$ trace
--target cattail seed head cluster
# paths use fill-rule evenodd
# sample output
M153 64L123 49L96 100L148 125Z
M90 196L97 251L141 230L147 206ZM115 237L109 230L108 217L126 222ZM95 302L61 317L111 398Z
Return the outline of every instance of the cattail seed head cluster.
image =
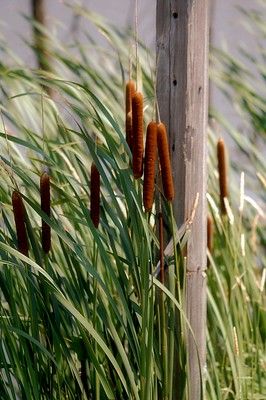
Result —
M126 85L126 114L127 114L132 111L132 98L136 91L136 88L135 83L133 80L129 80Z
M126 85L126 97L125 95L126 101L125 100L126 104L125 103L126 111L126 139L129 146L132 152L133 146L133 135L132 128L133 130L132 123L132 98L136 91L135 83L133 80L129 80Z
M50 178L49 173L45 172L41 175L40 180L40 187L41 207L42 211L49 217L50 217L51 211L50 212L51 207L50 192ZM41 239L43 251L47 254L50 251L51 247L51 229L49 225L42 219L42 226Z
M93 223L96 228L98 228L99 223L100 219L100 175L95 163L92 163L91 167L91 171L90 192L90 215Z
M139 179L143 173L143 154L144 150L143 139L143 96L140 92L136 92L132 98L132 121L133 143L133 160L132 164L133 170L133 174L135 179Z
M129 147L132 152L133 149L133 140L132 123L132 111L130 111L130 112L126 114L126 140Z
M26 213L21 194L16 190L14 190L12 194L12 201L13 211L16 229L17 237L17 245L18 249L23 255L28 256L29 248L26 226Z
M218 170L219 177L220 199L220 204L221 212L224 216L226 213L226 208L225 204L224 199L228 197L228 193L227 174L226 151L225 144L222 138L218 139L217 148Z
M174 197L174 188L168 143L166 127L163 123L158 123L151 121L148 126L147 130L145 151L144 166L143 200L144 207L146 212L150 211L152 208L154 196L155 177L157 156L158 152L159 157L163 189L165 197L168 201L172 201Z
M163 188L165 197L168 201L172 201L174 197L174 189L172 173L170 157L169 150L167 134L166 128L163 123L159 123L157 129L157 137L158 151L160 162Z
M157 155L157 123L153 121L149 123L147 129L144 164L144 172L143 195L143 201L144 207L146 212L150 211L152 208L154 196L155 174L156 163Z

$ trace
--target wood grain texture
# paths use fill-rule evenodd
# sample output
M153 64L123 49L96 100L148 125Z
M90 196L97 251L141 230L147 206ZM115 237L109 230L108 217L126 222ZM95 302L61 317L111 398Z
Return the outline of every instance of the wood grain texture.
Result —
M157 93L161 120L166 124L169 132L169 145L172 157L172 165L175 191L174 214L179 228L191 215L194 203L198 192L199 200L187 246L186 301L186 310L188 318L195 334L200 356L201 370L205 364L206 340L206 284L205 280L206 258L206 139L208 96L208 31L208 0L157 0ZM188 333L189 387L189 400L201 400L201 389L200 374L196 349L191 336Z

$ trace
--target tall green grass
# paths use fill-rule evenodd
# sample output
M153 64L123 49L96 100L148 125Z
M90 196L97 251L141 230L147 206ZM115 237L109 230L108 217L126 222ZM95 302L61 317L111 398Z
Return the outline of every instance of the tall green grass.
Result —
M166 255L167 282L163 286L154 272L159 261L158 223L156 213L146 216L142 207L142 181L134 182L130 166L131 155L125 139L124 124L124 83L127 76L128 50L131 34L120 32L98 16L80 8L75 10L102 32L109 45L100 49L86 31L86 43L71 43L69 48L50 37L50 50L55 72L49 73L29 69L3 45L4 59L0 66L1 82L1 127L0 131L1 157L0 277L1 297L0 387L1 399L160 399L187 399L185 333L189 327L183 309L185 264L181 253L190 232L184 228L178 231L172 218L170 209L162 197L165 228L170 237L174 236L174 251ZM204 399L262 399L266 389L266 369L265 344L266 332L265 291L262 278L265 274L265 256L262 247L265 242L265 216L253 193L246 194L230 179L232 216L222 218L218 208L219 201L216 153L216 132L209 131L209 181L208 200L215 227L214 247L208 272L207 367L202 373L206 383ZM22 193L27 213L27 227L30 243L30 257L25 257L16 250L16 237L11 202L12 190L17 186ZM154 90L153 57L141 44L139 50L144 99L146 124L151 119ZM101 175L101 216L99 229L95 229L89 214L89 170L93 160ZM50 219L40 210L39 178L43 170L48 167L51 175L52 212ZM42 252L40 236L41 217L52 227L52 250L47 256ZM259 162L254 165L261 178L265 176L263 156L254 147L250 138L246 138L245 147ZM42 86L48 86L53 94L52 99L43 91ZM69 49L75 46L75 56Z

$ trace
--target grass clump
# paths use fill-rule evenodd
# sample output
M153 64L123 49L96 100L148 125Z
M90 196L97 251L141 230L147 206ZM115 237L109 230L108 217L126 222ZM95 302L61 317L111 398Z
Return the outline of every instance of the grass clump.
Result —
M80 45L75 46L79 53L74 56L60 43L52 41L50 53L56 65L53 74L33 71L21 63L0 65L2 122L0 131L1 157L0 287L1 295L0 393L3 399L158 399L187 399L186 372L185 330L190 330L183 307L185 300L184 278L186 273L184 251L189 231L189 223L178 229L171 217L171 206L156 189L154 208L147 214L142 206L142 180L135 181L131 168L131 154L124 131L125 117L123 90L125 86L123 75L117 72L119 67L127 64L127 56L124 44L129 38L85 10L78 8L78 12L95 24L119 51L119 58L111 57L114 64L98 63L96 57L102 57L110 63L110 49L104 49L94 57L86 57L90 53ZM265 299L265 255L262 250L265 232L263 208L252 193L246 194L242 183L240 191L234 180L230 180L230 194L225 213L219 212L220 196L216 151L217 138L215 131L209 131L209 178L208 201L212 224L213 239L209 243L207 346L207 367L203 374L206 384L204 399L254 399L262 397L266 390L265 351L266 334ZM29 253L19 250L11 203L15 179L28 212L25 224L29 242ZM153 85L146 50L140 45L139 54L142 70L143 100L147 108L144 122L152 120ZM41 225L52 233L52 246L43 246L40 236ZM264 177L263 158L257 149L254 155L258 176ZM41 185L46 191L45 202L40 202L39 176L48 166L50 175L42 175ZM250 140L244 144L252 153L254 148ZM89 200L92 196L98 204L88 207ZM94 49L94 44L88 35L88 48ZM166 235L174 239L165 247ZM51 87L52 99L43 89ZM166 200L171 200L173 196L166 189ZM90 180L88 174L90 164L93 168Z

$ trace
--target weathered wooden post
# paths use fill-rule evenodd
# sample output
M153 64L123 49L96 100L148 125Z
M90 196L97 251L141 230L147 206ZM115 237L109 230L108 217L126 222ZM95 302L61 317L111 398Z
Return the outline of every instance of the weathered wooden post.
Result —
M46 71L51 71L50 62L50 58L48 50L48 41L47 37L43 31L42 31L41 27L45 28L46 26L45 0L31 0L32 16L35 22L39 24L40 28L37 26L33 27L34 44L36 51L36 55L39 69Z
M199 199L187 246L186 297L186 312L195 335L200 357L201 370L203 370L205 362L206 336L206 281L204 272L206 267L206 159L207 121L208 95L208 38L209 34L208 17L208 0L157 0L157 93L161 120L166 123L168 127L176 196L174 203L174 213L178 227L192 214L193 206L198 195ZM201 391L200 372L196 350L192 337L188 333L189 393L189 400L201 400Z

